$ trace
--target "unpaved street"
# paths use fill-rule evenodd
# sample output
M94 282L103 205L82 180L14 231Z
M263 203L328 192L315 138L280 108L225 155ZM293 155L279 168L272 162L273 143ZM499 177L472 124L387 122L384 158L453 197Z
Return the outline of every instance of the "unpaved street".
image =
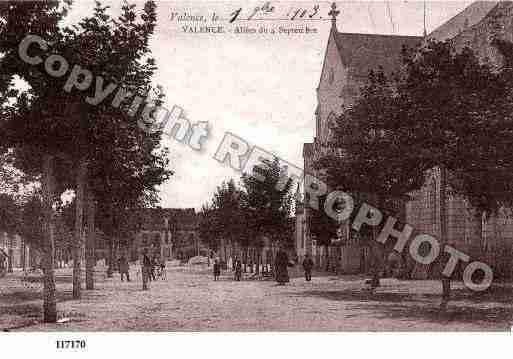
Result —
M436 331L510 330L513 320L513 293L511 285L494 288L492 293L477 294L464 289L460 283L456 283L455 298L445 311L440 310L439 285L436 281L399 281L387 278L373 296L362 290L363 277L337 276L317 276L309 284L300 277L293 278L287 286L277 286L274 281L248 280L234 282L230 272L224 274L219 282L214 282L208 271L182 267L168 268L167 281L152 282L150 291L141 291L141 278L136 273L136 268L132 272L132 283L120 282L118 273L114 278L105 278L103 274L98 275L96 291L83 291L83 299L79 301L72 300L69 272L58 271L59 309L60 317L70 318L68 323L47 325L39 324L41 303L40 283L20 282L20 275L11 275L0 280L0 325L1 329L24 330L88 330L120 331L131 330L160 331L260 331L265 330L308 331L367 330Z

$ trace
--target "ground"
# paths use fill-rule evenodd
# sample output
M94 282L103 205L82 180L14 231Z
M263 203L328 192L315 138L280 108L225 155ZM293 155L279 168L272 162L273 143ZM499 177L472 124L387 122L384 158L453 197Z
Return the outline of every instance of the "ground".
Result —
M364 281L363 277L318 275L310 282L305 282L297 269L291 269L292 279L287 286L278 286L274 281L246 279L240 282L233 281L231 272L225 272L220 281L214 282L207 268L168 267L167 280L152 282L150 291L142 291L141 279L136 268L132 268L132 282L121 282L116 272L114 278L106 278L102 269L96 272L96 290L83 292L83 298L77 301L71 299L71 278L69 270L57 270L59 318L69 318L62 324L41 324L42 286L37 276L23 282L21 273L10 274L0 280L0 328L4 330L113 331L262 331L266 330L289 331L451 331L509 330L513 324L513 288L511 284L496 285L490 291L478 294L465 289L461 283L454 283L454 297L445 310L440 308L440 283L435 281L400 281L393 279L385 279L382 286L372 295L362 289Z

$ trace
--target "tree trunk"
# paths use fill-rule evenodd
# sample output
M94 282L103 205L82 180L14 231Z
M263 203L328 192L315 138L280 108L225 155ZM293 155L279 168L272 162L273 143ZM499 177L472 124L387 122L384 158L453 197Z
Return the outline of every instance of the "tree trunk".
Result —
M441 166L440 169L440 227L440 239L442 251L448 243L447 232L446 197L447 183L447 173L445 166ZM444 302L449 300L450 296L450 282L451 278L441 275L442 289L442 299ZM444 270L441 266L440 271Z
M472 226L474 232L472 235L471 248L470 255L472 260L478 260L482 253L482 244L484 243L483 232L483 220L484 212L480 211L481 210L474 209L474 222Z
M117 259L119 255L119 244L120 242L118 237L117 236L112 238L114 239L113 245L112 260L113 266L113 270L115 271L119 271L119 266L117 260Z
M114 269L113 267L114 263L114 239L112 236L109 241L108 265L107 272L107 276L108 278L112 278Z
M73 248L73 299L81 299L81 264L83 249L83 232L84 202L85 189L87 174L87 163L83 160L81 160L78 168L76 180L76 195L75 230Z
M45 154L43 164L43 181L42 185L43 195L44 217L44 234L42 250L43 288L43 321L49 323L53 323L57 321L56 297L56 292L54 272L54 214L52 205L54 196L53 157Z
M249 264L249 273L253 274L253 248L249 248L248 260Z
M330 258L329 247L327 244L324 246L325 254L325 269L327 272L331 271L330 264Z
M369 248L372 269L371 270L371 282L370 284L372 289L376 288L380 286L380 280L381 274L383 267L383 254L381 250L380 244L376 241L378 234L377 228L374 225L372 228L372 237L371 242ZM375 202L378 208L383 207L381 199L378 195L374 195Z
M8 266L7 271L8 273L12 273L13 271L13 235L11 235L8 233L7 232L8 246Z
M256 257L256 274L258 275L260 272L260 260L261 258L260 251L257 250Z
M232 269L234 272L235 268L235 252L234 243L233 239L230 239L230 246L231 256L230 256L232 260Z
M26 244L24 239L22 237L21 241L22 257L22 268L24 275L26 272Z
M94 194L89 189L87 199L87 227L86 250L86 290L94 290L94 268L96 263L95 254L96 231L95 230L95 201Z
M381 277L380 273L382 268L381 262L381 254L379 246L379 243L376 242L376 234L373 228L373 238L370 244L369 249L371 261L371 288L375 288L380 286L380 277Z
M247 269L248 253L248 249L246 246L243 251L244 251L243 254L244 260L243 269L244 273L247 273Z

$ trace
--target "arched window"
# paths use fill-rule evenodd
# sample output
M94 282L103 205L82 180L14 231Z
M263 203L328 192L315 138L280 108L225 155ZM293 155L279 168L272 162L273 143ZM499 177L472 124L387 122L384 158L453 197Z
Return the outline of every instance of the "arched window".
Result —
M334 71L333 67L330 67L328 75L328 81L329 85L332 85L334 81Z
M321 118L320 114L316 114L316 132L315 136L319 138L321 133Z
M321 131L320 125L321 121L321 114L320 103L318 103L318 104L315 111L316 129L315 137L319 138Z

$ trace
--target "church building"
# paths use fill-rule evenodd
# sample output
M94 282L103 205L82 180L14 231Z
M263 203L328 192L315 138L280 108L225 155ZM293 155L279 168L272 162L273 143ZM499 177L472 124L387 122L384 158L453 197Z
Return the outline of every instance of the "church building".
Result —
M440 41L449 40L457 51L467 46L473 49L481 60L496 66L501 64L501 56L491 44L492 37L513 41L513 2L475 2L429 34L418 36L342 33L337 30L336 18L339 13L333 3L331 13L332 21L317 93L316 123L314 141L303 145L304 170L322 180L323 172L314 169L314 163L329 150L326 145L332 135L332 122L352 103L367 80L370 71L382 67L387 74L401 70L401 50L403 46L411 48L421 46L426 37ZM495 216L482 219L482 234L476 233L476 217L473 210L464 199L449 195L445 199L447 231L449 243L464 252L478 253L479 258L492 266L496 274L512 275L511 259L513 255L513 224L509 209L503 209ZM431 234L439 238L442 219L440 212L440 168L433 168L427 175L425 186L411 195L411 200L404 204L405 221L418 231ZM300 260L308 253L312 254L317 265L322 267L327 256L326 249L318 245L309 228L313 210L299 204L296 209L296 250ZM349 242L339 250L336 260L338 271L342 273L361 273L367 270L368 250L357 241ZM411 275L416 278L428 278L428 270L419 266Z

